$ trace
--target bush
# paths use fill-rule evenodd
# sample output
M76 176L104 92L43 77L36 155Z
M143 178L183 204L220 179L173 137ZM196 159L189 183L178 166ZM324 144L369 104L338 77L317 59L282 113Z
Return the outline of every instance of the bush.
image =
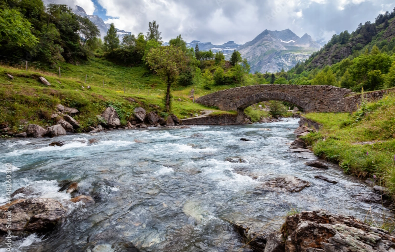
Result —
M283 116L287 114L287 109L282 102L278 101L270 101L269 109L270 108L269 114L274 118L278 118Z

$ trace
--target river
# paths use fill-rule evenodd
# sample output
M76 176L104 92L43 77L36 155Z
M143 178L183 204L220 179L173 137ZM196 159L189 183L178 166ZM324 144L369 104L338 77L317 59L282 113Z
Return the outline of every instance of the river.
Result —
M62 202L69 210L67 218L58 230L45 237L33 234L15 243L16 251L131 251L131 242L141 251L249 251L239 239L230 222L246 223L267 230L278 230L289 212L324 209L335 214L352 215L362 220L370 217L391 216L391 212L378 204L368 204L357 199L354 195L372 192L371 188L344 173L334 165L327 171L306 166L305 162L313 157L303 158L289 151L289 145L295 138L293 131L299 126L296 118L276 123L235 126L199 126L183 129L118 130L93 135L89 134L69 135L52 139L0 140L0 175L5 179L6 164L13 164L13 190L26 186L34 189L34 197L53 198ZM283 175L292 175L309 182L311 186L297 193L269 191L256 191L263 181ZM70 195L59 191L58 181L67 180L78 181L80 194L95 196L96 203L85 207L78 203L69 203ZM333 185L313 177L317 175L323 175L339 183ZM1 184L0 204L5 202L5 184ZM62 141L66 144L61 147L48 146L53 141ZM240 141L243 137L251 141Z

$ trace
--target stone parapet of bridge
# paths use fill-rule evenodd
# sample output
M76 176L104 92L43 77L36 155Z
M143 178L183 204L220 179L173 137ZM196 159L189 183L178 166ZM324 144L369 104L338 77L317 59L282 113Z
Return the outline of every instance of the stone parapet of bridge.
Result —
M222 110L229 111L242 111L246 108L252 105L263 101L276 100L289 102L301 108L306 112L351 112L356 110L361 102L361 95L354 93L348 89L331 86L321 85L296 85L274 84L268 85L267 84L258 85L234 88L216 92L198 98L196 102L205 106L212 107L216 107ZM395 91L394 89L387 89L363 94L367 101L381 98L387 93Z

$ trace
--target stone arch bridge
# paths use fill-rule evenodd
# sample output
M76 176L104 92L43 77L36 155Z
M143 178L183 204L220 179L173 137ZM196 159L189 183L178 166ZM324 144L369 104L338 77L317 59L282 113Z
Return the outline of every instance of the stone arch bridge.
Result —
M289 102L300 107L306 112L351 112L356 110L361 101L361 94L357 94L348 89L340 88L332 86L320 85L285 85L277 84L267 85L266 84L234 88L216 92L198 98L195 102L210 107L217 107L222 110L229 111L238 111L238 122L245 119L243 110L252 105L263 101L276 100ZM364 94L365 99L372 100L382 98L387 92L394 91L394 89L377 91Z

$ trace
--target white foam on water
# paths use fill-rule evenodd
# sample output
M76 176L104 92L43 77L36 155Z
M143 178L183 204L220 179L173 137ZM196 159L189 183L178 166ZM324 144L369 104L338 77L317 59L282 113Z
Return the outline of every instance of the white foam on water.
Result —
M8 145L8 147L11 148L18 145L26 145L30 143L29 141L22 140L18 140L20 141L10 142Z
M38 243L42 241L42 239L41 238L36 235L38 234L32 234L28 236L29 237L24 238L23 242L19 245L19 248L24 247L28 247L32 245L34 243Z
M128 141L116 140L108 140L104 141L99 141L99 143L95 146L109 146L118 147L122 147L130 145L135 144L135 142Z
M153 151L157 153L159 149L161 152L182 153L191 153L210 152L214 152L218 150L213 148L198 149L186 144L178 144L171 143L167 144L161 144L153 146L153 149L150 150Z
M4 164L1 164L0 162L0 172L3 173L7 173L7 172L11 167L11 171L14 172L19 170L21 169L13 165L8 163Z
M47 181L49 180L39 180L41 181L36 181L29 183L28 187L33 190L33 191L32 195L27 195L23 198L37 198L35 197L44 198L51 198L59 201L66 200L70 200L71 198L70 194L66 193L65 191L63 192L58 192L59 188L58 183L56 180Z
M63 151L69 149L73 149L85 147L88 145L86 144L88 143L84 142L76 141L78 142L74 142L68 143L62 146L46 146L41 148L28 150L15 150L11 152L6 154L8 156L20 156L26 154L33 154L39 152L48 152Z
M175 171L171 168L163 166L163 167L154 173L157 175L162 175L172 173Z

